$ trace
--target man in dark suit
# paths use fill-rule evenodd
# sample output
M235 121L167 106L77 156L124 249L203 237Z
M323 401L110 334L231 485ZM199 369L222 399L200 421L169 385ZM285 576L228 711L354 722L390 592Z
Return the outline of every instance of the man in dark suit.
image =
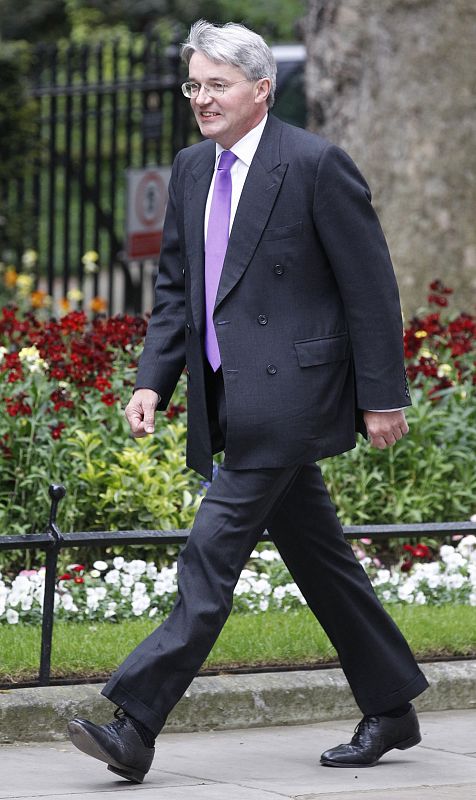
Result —
M408 430L403 409L410 402L403 361L401 314L397 287L385 240L372 206L369 188L348 155L322 138L280 122L268 113L273 101L276 70L272 54L261 37L239 25L215 26L201 20L193 26L182 53L190 74L183 86L205 140L180 152L173 167L154 307L138 371L136 390L125 412L135 437L153 433L155 410L164 410L186 364L188 377L188 465L211 479L213 453L224 449L226 455L201 505L188 542L178 561L179 597L168 619L130 654L102 691L119 707L115 721L102 726L78 719L68 725L72 741L83 751L108 763L109 770L140 783L152 762L155 737L206 658L230 612L234 586L262 531L267 529L310 606L331 639L363 716L351 742L328 750L320 757L323 765L339 767L372 766L391 748L405 749L420 742L419 724L410 701L428 686L403 637L380 604L344 536L315 461L353 448L358 429L379 449L394 445Z

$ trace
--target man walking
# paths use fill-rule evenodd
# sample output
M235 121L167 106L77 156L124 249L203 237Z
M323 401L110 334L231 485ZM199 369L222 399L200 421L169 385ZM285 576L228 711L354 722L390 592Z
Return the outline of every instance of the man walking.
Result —
M178 566L178 599L168 619L130 654L102 691L118 708L115 720L102 726L78 718L68 725L72 741L81 750L108 763L109 770L140 783L153 762L155 738L210 651L230 611L234 586L261 533L266 527L305 598L334 645L356 700L364 715L350 743L337 746L321 755L322 765L340 767L372 766L391 748L405 749L420 742L418 720L410 701L428 686L399 630L381 606L344 536L315 461L354 448L356 429L367 434L372 445L382 449L395 444L408 430L403 409L411 403L403 363L401 314L396 283L385 240L372 206L369 188L348 155L322 138L286 124L270 115L277 73L272 53L261 37L241 25L215 26L202 20L193 25L181 52L190 74L183 87L205 140L178 153L173 166L155 302L138 371L136 390L125 412L135 437L153 433L155 410L165 410L185 364L188 376L188 425L187 464L210 479L213 453L224 449L225 457L202 503Z

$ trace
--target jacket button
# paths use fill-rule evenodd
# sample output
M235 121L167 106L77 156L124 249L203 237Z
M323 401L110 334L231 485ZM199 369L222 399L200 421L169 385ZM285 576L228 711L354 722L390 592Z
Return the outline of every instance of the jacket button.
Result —
M191 327L189 323L186 323L186 329L189 334L191 333Z
M258 321L260 325L266 325L268 322L268 318L266 315L262 314L258 316Z
M268 374L273 375L277 373L277 368L275 365L271 364L269 364L266 369L268 373Z
M274 273L279 276L283 275L284 271L284 267L282 265L278 264L274 266Z

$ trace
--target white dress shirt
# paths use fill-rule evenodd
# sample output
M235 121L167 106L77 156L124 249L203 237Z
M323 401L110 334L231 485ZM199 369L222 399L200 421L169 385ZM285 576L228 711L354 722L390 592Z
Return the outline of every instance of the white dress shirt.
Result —
M230 232L232 227L238 204L248 172L266 124L268 115L266 114L259 124L251 130L230 149L237 157L237 159L231 168L230 172L232 180L232 192L230 216ZM204 221L204 233L206 242L209 215L217 168L219 158L224 148L216 142L216 148L215 169L207 199Z

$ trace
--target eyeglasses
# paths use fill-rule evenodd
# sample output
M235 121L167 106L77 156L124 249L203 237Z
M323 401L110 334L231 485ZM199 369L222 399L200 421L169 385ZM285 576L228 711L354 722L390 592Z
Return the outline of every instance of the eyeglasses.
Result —
M198 82L188 81L184 82L181 87L184 96L189 99L198 97L202 87L209 96L215 98L221 97L230 87L243 82L248 82L248 78L231 83L225 83L216 81L211 83L210 85L197 83Z

